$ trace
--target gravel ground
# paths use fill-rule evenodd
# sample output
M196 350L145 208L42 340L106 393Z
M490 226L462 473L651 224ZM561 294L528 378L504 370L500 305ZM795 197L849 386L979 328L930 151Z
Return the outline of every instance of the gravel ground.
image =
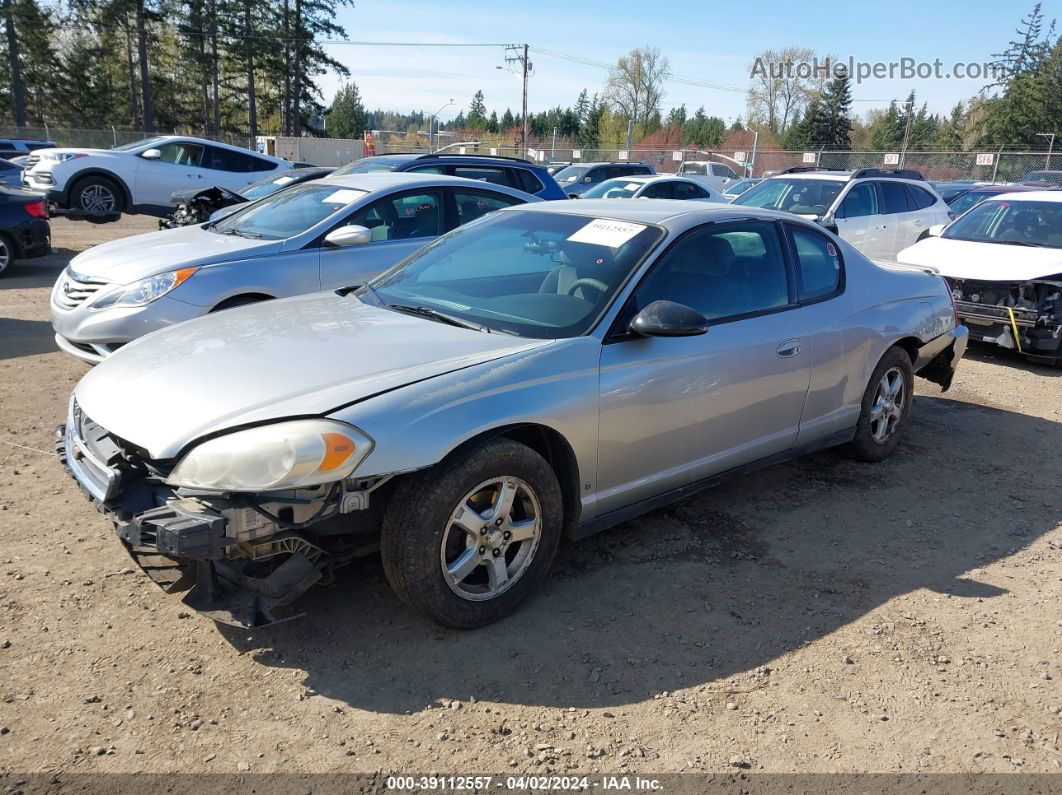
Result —
M409 614L389 591L376 558L342 569L334 582L301 598L307 618L253 633L222 627L186 611L130 565L109 525L83 498L49 451L71 389L88 368L55 350L48 319L48 290L72 254L101 241L154 228L153 219L133 218L102 226L55 220L53 256L12 266L0 285L0 772L106 771L301 772L314 771L659 773L677 771L1058 772L1062 767L1062 609L1062 374L985 347L970 352L950 393L920 382L912 423L896 455L881 465L863 465L831 451L775 467L560 550L552 577L517 615L497 625L467 633L440 630Z

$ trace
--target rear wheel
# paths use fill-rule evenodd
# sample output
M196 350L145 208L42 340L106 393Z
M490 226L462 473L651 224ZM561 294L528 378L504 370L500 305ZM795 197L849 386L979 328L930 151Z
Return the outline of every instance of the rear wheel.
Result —
M548 463L537 452L512 440L492 439L463 458L447 462L407 480L391 495L383 525L381 548L386 577L401 599L442 626L466 629L485 625L511 614L545 576L555 553L561 533L562 505L560 487Z
M13 241L6 235L0 232L0 275L2 275L13 261L15 256L15 251Z
M863 397L855 437L850 446L853 455L860 460L870 462L881 461L892 453L898 444L909 415L913 398L913 370L911 360L906 351L894 346L887 351L874 370Z
M122 199L120 190L114 182L104 177L92 176L78 181L71 190L70 197L70 203L72 208L93 217L110 217L120 215L122 208Z

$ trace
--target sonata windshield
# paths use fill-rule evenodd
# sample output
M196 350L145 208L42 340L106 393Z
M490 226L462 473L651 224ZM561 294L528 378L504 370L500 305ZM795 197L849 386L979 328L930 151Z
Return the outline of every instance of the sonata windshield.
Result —
M450 232L367 284L355 294L365 302L460 325L527 337L552 339L577 336L589 331L633 270L665 234L661 228L647 224L561 213L504 210L495 213Z
M643 182L633 182L623 178L607 180L583 193L583 198L633 198L639 189L645 187Z
M761 182L733 200L734 205L747 206L789 212L804 215L820 216L826 213L837 197L846 183L842 181L807 179L770 178Z
M216 233L229 234L258 239L285 239L302 233L366 195L367 191L334 184L310 182L274 193L240 210L210 226Z
M1062 201L1037 201L994 199L977 205L947 228L942 237L949 239L1050 248L1062 248Z

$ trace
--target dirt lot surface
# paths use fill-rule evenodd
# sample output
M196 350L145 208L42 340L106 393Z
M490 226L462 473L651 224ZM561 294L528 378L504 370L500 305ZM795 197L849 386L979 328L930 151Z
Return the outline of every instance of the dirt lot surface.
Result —
M971 352L950 393L921 383L912 423L896 455L881 465L863 465L832 451L776 467L560 550L552 577L516 617L466 634L440 630L412 616L392 595L374 558L342 570L335 583L301 598L307 618L252 633L223 628L187 611L131 566L108 523L85 501L48 449L72 387L88 368L56 351L48 320L48 289L71 256L96 242L153 228L153 220L133 218L114 225L54 221L56 255L11 267L0 287L0 771L153 771L651 772L750 769L754 771L1060 771L1062 765L1062 374L983 347Z

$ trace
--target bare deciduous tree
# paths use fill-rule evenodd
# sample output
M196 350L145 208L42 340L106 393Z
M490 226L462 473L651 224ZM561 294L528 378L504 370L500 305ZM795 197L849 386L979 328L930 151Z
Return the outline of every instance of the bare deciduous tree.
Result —
M813 49L797 47L787 47L779 51L767 50L757 55L750 69L753 83L748 92L747 103L750 122L763 124L776 133L783 133L789 125L806 106L808 102L830 76L828 68L833 59L821 58L817 60Z
M635 49L619 59L616 65L611 69L605 89L605 98L617 112L636 123L643 122L661 110L661 102L664 95L663 83L671 76L669 59L657 48L646 47Z

